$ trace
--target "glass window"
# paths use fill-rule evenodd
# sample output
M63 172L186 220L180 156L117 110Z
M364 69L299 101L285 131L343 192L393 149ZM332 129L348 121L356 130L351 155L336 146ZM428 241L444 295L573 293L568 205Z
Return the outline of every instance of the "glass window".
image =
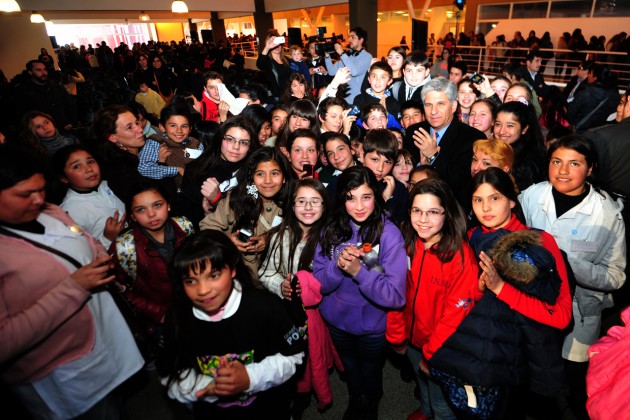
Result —
M514 3L513 6L512 19L527 18L546 18L547 16L548 2L539 2L535 3Z
M589 17L591 12L592 0L553 0L551 4L550 15L548 16L554 18L577 17Z
M613 17L626 16L630 16L630 2L622 0L596 0L596 2L593 17L604 17L609 16Z
M509 4L496 4L492 5L480 5L478 19L481 20L487 20L508 19L510 6Z

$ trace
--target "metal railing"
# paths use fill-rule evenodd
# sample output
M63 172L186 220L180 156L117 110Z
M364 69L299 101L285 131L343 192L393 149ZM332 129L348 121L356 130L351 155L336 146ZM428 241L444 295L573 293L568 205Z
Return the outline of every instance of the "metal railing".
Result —
M545 81L564 85L576 73L578 65L585 59L592 59L598 63L607 65L617 78L620 89L626 89L630 82L630 59L627 53L599 51L575 51L563 49L540 49L541 52L553 54L553 58L543 59ZM468 46L457 47L456 54L467 64L469 73L478 72L490 75L498 75L505 64L512 61L521 61L524 65L526 56L529 50L525 48L515 48ZM502 53L507 50L508 55L503 57Z

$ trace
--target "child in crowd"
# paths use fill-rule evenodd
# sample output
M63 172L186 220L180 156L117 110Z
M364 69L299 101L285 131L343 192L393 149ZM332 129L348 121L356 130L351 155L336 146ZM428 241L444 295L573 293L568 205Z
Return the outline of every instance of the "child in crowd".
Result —
M289 211L281 224L270 232L271 236L265 258L259 270L259 277L262 284L272 292L285 299L291 299L291 284L292 275L300 270L312 270L312 265L315 249L321 228L327 219L324 215L327 211L327 196L322 184L316 180L307 178L299 181L292 195L292 203L293 211Z
M286 143L289 135L298 128L309 129L317 136L318 136L320 132L317 114L317 110L314 104L310 100L301 99L293 102L289 107L287 117L286 123L281 132L277 137L274 146L275 147L280 150L288 157L288 151L286 147Z
M140 104L143 105L147 112L154 115L156 118L160 116L162 110L166 105L166 103L162 97L155 91L149 88L148 84L145 80L138 81L138 92L135 96L135 101Z
M364 155L363 146L363 141L365 134L365 130L360 126L355 124L352 127L348 136L350 140L351 147L357 161L362 163Z
M360 121L356 120L358 125L360 123L362 128L366 130L389 128L391 127L400 128L398 121L390 114L387 111L384 106L377 102L378 103L372 103L365 106L361 109L361 117Z
M397 142L393 134L385 129L369 130L364 139L363 146L364 156L363 165L370 169L374 174L379 184L379 189L386 204L386 206L392 219L398 223L403 222L405 215L405 206L408 192L406 186L391 175L392 170L396 161L398 152Z
M405 301L406 258L403 238L398 229L388 218L376 178L370 169L356 165L344 171L339 177L339 184L336 194L336 203L317 247L313 263L314 275L321 283L322 301L320 309L323 318L327 321L333 342L346 370L349 402L344 418L377 418L379 402L383 394L383 372L384 352L386 345L385 334L387 309L403 308ZM368 260L363 260L369 251Z
M404 235L407 252L411 262L407 277L406 305L403 311L393 311L388 314L387 337L398 353L407 355L413 367L421 397L420 412L429 418L433 416L440 419L455 418L439 385L428 374L428 363L435 352L452 333L474 305L474 298L478 292L477 261L466 239L466 219L449 186L439 179L427 179L416 184L409 194L406 216L401 229Z
M78 225L108 248L113 240L118 236L125 223L125 205L112 191L105 180L102 180L99 164L89 151L81 145L71 145L58 150L53 156L53 165L55 172L62 182L68 186L68 190L60 207L67 212Z
M392 127L387 129L396 137L396 139L398 144L398 148L399 150L403 148L404 138L404 136L401 130L402 129Z
M418 51L414 51L406 56L402 67L404 80L404 83L399 85L399 90L391 92L401 105L404 101L413 100L422 103L421 96L422 86L431 80L429 64L429 58L422 52Z
M289 52L291 56L289 60L289 66L292 72L300 74L304 76L305 84L307 90L310 90L311 84L311 75L309 70L309 66L307 62L303 60L303 55L304 55L302 47L297 45L294 45L289 48Z
M411 171L415 166L410 152L404 149L399 149L397 153L396 162L392 170L392 174L396 180L402 183L407 188L409 184L409 179Z
M115 268L116 280L123 289L123 295L132 307L148 338L146 348L142 349L147 362L151 363L156 356L163 332L162 326L166 312L171 308L173 287L168 275L168 266L175 252L186 236L192 234L194 230L192 224L184 217L169 217L170 206L160 188L152 183L140 183L132 187L129 202L125 204L132 223L130 228L119 235L109 249Z
M424 108L422 103L414 100L410 100L402 103L400 109L400 123L403 130L412 125L424 121Z
M39 156L48 158L58 150L65 146L79 143L79 140L72 134L68 132L60 132L57 127L52 116L43 112L37 111L31 111L23 116L20 138L26 148L35 152Z
M596 148L592 141L583 136L571 135L557 139L548 149L548 181L536 184L523 191L519 198L527 221L532 227L548 231L558 242L558 246L566 252L577 283L573 300L573 313L574 325L571 332L565 337L562 353L567 370L571 392L569 403L577 418L587 418L585 408L586 400L585 379L589 358L586 350L599 338L603 310L613 305L610 293L622 287L626 280L625 270L626 266L625 226L621 214L623 205L593 183L599 162Z
M571 317L571 298L566 267L561 252L552 235L546 232L532 229L524 225L521 208L513 181L502 169L492 167L475 175L472 182L472 208L481 226L469 230L469 242L479 260L479 289L484 293L454 332L435 353L429 364L432 376L443 383L445 390L458 388L463 391L465 385L478 396L478 404L474 406L452 392L448 391L457 413L467 418L471 415L484 418L523 418L537 401L539 396L558 397L566 393L567 387L561 356L561 330L567 326ZM560 413L545 412L551 418L561 418Z
M495 119L497 112L497 107L494 102L488 99L477 99L471 106L468 120L468 124L482 132L489 138L493 137L493 128Z
M203 78L204 88L202 92L202 96L200 113L203 120L222 122L226 120L229 107L225 102L222 102L219 93L219 86L223 84L223 78L218 72L211 71L204 74Z
M482 96L481 92L478 90L476 85L467 78L462 78L457 84L457 90L458 94L457 99L458 104L457 113L459 120L465 124L469 124L469 117L472 105L478 98Z
M180 187L186 164L203 152L203 145L196 139L190 136L191 128L189 110L182 105L172 104L162 110L160 118L160 129L165 133L149 137L139 154L138 172L143 176L154 179L160 179L174 177L178 187Z
M307 80L302 73L291 73L288 79L286 88L282 96L279 101L281 103L286 103L290 104L294 101L303 99L311 101L313 103L317 103L311 92L307 83Z
M305 325L297 325L308 334L308 356L305 369L298 381L297 394L294 405L294 413L302 407L299 403L310 398L309 392L313 389L317 398L319 411L325 409L332 401L332 392L329 379L329 370L335 363L343 370L335 351L326 326L321 317L318 307L322 298L320 290L321 284L312 274L312 264L318 239L322 228L327 219L326 214L328 209L326 192L319 181L312 179L302 179L298 183L292 195L293 211L288 212L280 226L272 231L270 242L265 259L259 271L260 280L265 287L286 300L287 305L298 305L300 311L305 311L307 317ZM294 275L299 279L294 289L291 284ZM295 293L300 297L294 302L290 302Z
M385 107L388 113L395 120L399 113L400 107L398 101L391 94L389 87L392 82L392 68L385 62L378 61L371 65L368 74L368 83L370 87L355 97L353 105L362 110L367 104L380 103Z
M410 173L409 182L407 186L409 191L419 182L425 179L439 179L439 175L435 169L429 165L421 165L414 168Z
M280 105L277 105L271 112L271 123L272 137L278 136L281 133L285 126L288 118L288 107ZM274 146L269 144L264 144L267 146ZM271 141L271 137L267 140Z
M352 150L349 138L344 134L332 132L326 132L319 137L323 145L323 151L330 165L320 169L318 179L326 186L345 169L356 164L354 157L354 151Z
M238 186L229 192L225 199L220 200L214 212L210 212L200 223L200 230L212 229L220 231L227 235L243 255L246 264L253 272L257 274L263 251L266 249L268 239L266 233L281 223L286 210L291 192L293 176L290 164L284 155L275 148L263 147L250 155L237 174ZM246 233L252 234L247 238Z
M321 132L334 132L338 133L342 132L347 135L358 117L354 115L348 115L349 110L346 110L347 104L343 99L333 97L324 99L320 102L317 109Z
M261 290L259 283L244 263L241 253L228 237L217 231L203 231L186 239L174 257L172 265L172 276L175 291L172 315L168 317L165 338L165 346L158 363L163 385L167 385L169 397L184 403L191 403L195 419L224 418L238 419L259 418L290 419L291 379L304 357L304 342L278 299L265 290Z
M292 132L289 136L286 145L289 155L289 161L296 177L299 179L306 177L312 177L317 178L319 174L315 170L318 160L319 145L316 137L311 130L299 128Z
M205 150L200 156L189 164L182 181L181 191L177 196L175 210L177 214L186 216L196 227L207 213L213 211L217 206L219 201L226 196L228 191L237 185L236 175L242 166L247 157L260 148L259 143L255 141L255 135L254 130L249 120L241 116L229 118L224 124L221 124L216 136L217 141L211 143L209 148ZM203 123L213 123L207 121Z
M254 129L257 134L257 138L260 145L263 147L271 136L272 132L271 123L271 113L265 109L262 105L254 104L249 105L248 104L238 116L244 117L249 119L253 125Z

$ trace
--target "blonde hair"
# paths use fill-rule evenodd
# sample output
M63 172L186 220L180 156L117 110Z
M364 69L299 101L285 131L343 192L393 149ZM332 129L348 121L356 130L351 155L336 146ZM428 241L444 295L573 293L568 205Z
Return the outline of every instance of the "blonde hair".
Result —
M496 160L502 168L506 166L509 168L508 173L510 173L514 160L514 151L511 145L499 139L493 138L483 139L478 140L473 143L473 153L480 152L487 154L494 160Z
M291 54L295 51L300 51L303 55L304 53L303 48L301 46L297 45L292 45L289 49L289 53Z

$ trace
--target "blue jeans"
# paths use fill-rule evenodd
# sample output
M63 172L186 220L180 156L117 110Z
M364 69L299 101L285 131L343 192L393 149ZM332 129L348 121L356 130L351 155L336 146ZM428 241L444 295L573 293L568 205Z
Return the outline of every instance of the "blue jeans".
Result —
M420 350L414 347L407 348L407 356L411 363L416 376L416 380L421 396L420 402L423 413L428 416L433 416L433 420L456 420L456 417L450 407L445 397L439 384L434 381L421 372L419 366L422 359L422 354Z
M379 401L383 394L383 382L384 352L386 345L385 333L374 335L353 335L329 325L330 334L335 347L342 361L346 373L349 396L365 396L368 401Z

